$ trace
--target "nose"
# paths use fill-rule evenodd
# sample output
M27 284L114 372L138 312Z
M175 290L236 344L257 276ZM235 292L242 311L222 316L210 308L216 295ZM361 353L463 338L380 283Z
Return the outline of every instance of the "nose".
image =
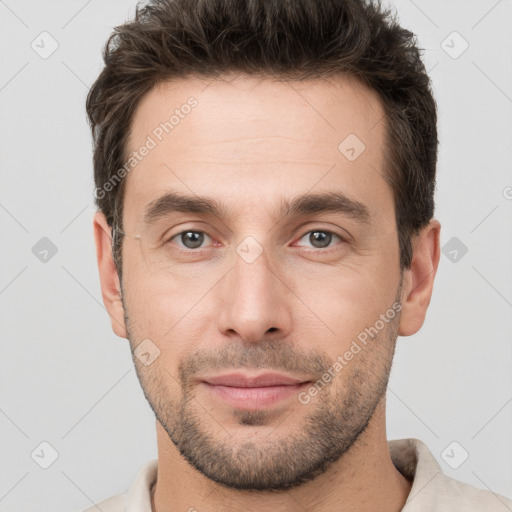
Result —
M248 262L236 254L233 268L227 275L219 292L223 295L221 302L222 306L218 319L218 327L223 334L232 337L236 335L246 342L256 342L268 339L270 335L281 338L287 336L291 328L292 317L290 309L291 299L291 292L287 285L285 277L270 263L265 250L254 261Z

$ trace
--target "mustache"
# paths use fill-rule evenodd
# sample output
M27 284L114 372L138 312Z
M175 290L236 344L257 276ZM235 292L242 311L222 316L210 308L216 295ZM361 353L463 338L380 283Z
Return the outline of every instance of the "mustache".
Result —
M320 376L326 372L332 364L331 359L319 351L305 351L292 345L275 340L266 340L259 343L252 342L249 344L239 341L208 350L202 348L189 354L179 365L179 377L183 385L198 373L216 373L223 370L232 369L262 369L288 372L294 374L318 375Z

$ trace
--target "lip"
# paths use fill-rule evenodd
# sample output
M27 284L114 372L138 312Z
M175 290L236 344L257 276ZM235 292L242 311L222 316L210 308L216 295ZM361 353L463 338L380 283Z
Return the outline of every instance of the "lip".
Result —
M240 409L258 410L267 408L282 400L298 393L311 382L277 373L267 373L256 376L250 376L240 373L232 373L218 376L202 378L201 383L212 396Z
M233 373L216 376L202 378L201 380L209 384L241 388L252 388L274 386L296 385L305 382L303 379L295 378L282 374L269 372L255 376L250 376L246 374L238 372Z

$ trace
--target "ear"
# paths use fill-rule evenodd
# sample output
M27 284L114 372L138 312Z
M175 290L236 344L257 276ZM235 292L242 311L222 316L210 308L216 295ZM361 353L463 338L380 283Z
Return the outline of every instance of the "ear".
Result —
M113 331L119 337L126 338L126 328L124 320L124 310L121 299L121 292L120 283L116 267L113 258L111 250L111 227L109 227L104 214L98 211L94 214L93 223L95 244L103 301L110 317Z
M433 218L412 240L413 252L411 267L404 272L404 289L402 295L402 307L398 334L402 336L408 336L416 333L423 325L432 294L434 280L439 262L440 256L440 223Z

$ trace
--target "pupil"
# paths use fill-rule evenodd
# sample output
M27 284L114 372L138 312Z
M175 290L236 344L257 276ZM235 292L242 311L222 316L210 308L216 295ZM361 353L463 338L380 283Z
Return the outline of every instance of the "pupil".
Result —
M316 231L318 232L312 232L310 236L310 240L311 240L313 246L318 247L324 247L329 246L332 237L333 236L329 233L319 231L321 232Z
M203 241L204 237L205 236L201 233L197 232L186 232L182 234L182 241L187 248L195 248L200 247Z

